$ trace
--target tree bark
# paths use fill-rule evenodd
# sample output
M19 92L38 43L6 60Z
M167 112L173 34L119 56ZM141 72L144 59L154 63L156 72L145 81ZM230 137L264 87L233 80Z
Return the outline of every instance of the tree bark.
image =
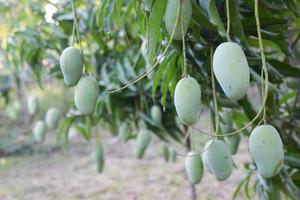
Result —
M194 184L189 181L190 187L189 185L190 189L190 199L193 200L197 200L197 196L195 184ZM192 150L191 140L190 135L187 140L187 146L186 144L187 150L188 152ZM186 126L184 126L184 131L186 135L187 133L188 127Z

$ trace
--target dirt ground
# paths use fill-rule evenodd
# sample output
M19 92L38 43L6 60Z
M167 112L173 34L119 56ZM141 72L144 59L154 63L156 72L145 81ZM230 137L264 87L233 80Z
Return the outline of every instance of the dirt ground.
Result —
M183 166L184 158L178 157L176 163L166 163L160 154L161 150L161 143L157 141L153 140L143 160L139 160L135 159L132 154L133 142L125 143L121 142L118 138L113 138L106 132L102 130L104 136L104 147L106 156L104 173L100 174L96 173L96 167L91 160L91 152L93 148L93 144L84 141L78 136L74 138L67 149L58 150L54 152L47 152L45 146L39 147L44 150L29 156L24 156L4 158L0 158L0 200L51 200L62 199L69 200L78 199L117 200L121 199L126 200L154 200L158 199L169 200L180 200L189 199L189 187ZM242 163L250 159L247 150L247 145L244 141L240 147L238 155L234 156L234 160L238 167L233 173L229 179L223 182L217 182L212 175L205 173L201 182L196 187L199 200L231 199L232 193L237 183L241 181L244 176ZM243 199L242 195L239 199Z

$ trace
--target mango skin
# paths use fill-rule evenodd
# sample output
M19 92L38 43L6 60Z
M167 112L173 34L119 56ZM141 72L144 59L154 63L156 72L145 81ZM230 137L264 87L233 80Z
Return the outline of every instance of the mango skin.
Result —
M229 148L230 153L233 155L235 155L238 149L241 137L240 134L237 134L233 135L224 137L224 139Z
M232 121L233 115L231 110L227 108L223 108L222 111L221 113L220 111L220 115L224 123L229 126L232 126Z
M225 180L231 175L233 167L233 163L229 149L227 145L221 140L217 140L212 144L211 145L212 140L210 140L205 144L205 149L207 149L203 154L203 161L205 166L209 172L215 176L217 180L221 181Z
M177 154L176 154L175 150L174 150L170 148L169 151L169 158L170 162L173 161L171 162L176 162L177 158Z
M213 59L213 70L217 80L224 92L227 97L234 100L238 100L242 98L246 95L247 90L249 86L250 76L249 66L245 55L242 49L238 44L231 42L224 42L217 47L214 54Z
M94 112L97 100L99 93L99 88L97 83L95 79L91 76L85 76L80 79L80 80L77 85L75 90L74 97L75 104L79 111L84 115L91 114Z
M66 47L68 48L64 49L61 55L60 60L60 65L64 79L65 84L70 87L74 86L77 84L81 77L82 76L83 64L82 56L79 50L73 47Z
M239 133L236 134L223 137L225 142L228 145L230 152L233 155L235 155L238 149L239 144L241 139L241 137ZM232 132L233 132L232 126L228 125L221 124L220 127L222 134L226 134Z
M153 1L154 0L143 0L142 2L142 6L145 11L151 12Z
M33 96L29 96L27 100L27 104L28 110L30 115L34 115L38 112L39 106L39 102L37 98L38 97Z
M143 157L144 153L148 146L151 140L151 134L149 130L145 129L141 129L138 134L136 142L134 146L134 154L136 158L141 159Z
M165 144L162 148L162 154L165 161L166 162L168 162L171 158L170 157L170 153L171 153L168 146L166 145Z
M122 122L119 127L118 134L121 139L125 142L129 139L130 135L129 129L127 124L126 122Z
M98 173L102 173L103 172L104 164L105 160L103 147L102 144L98 144L96 145L95 154L95 159L97 167L97 169Z
M56 108L50 108L47 112L46 114L45 121L48 128L56 128L58 125L59 120L61 116L61 111Z
M249 150L253 158L256 163L258 170L262 177L266 178L270 178L277 175L281 169L283 165L284 157L284 151L282 142L279 134L273 126L269 125L262 125L256 127L252 132L249 139Z
M176 21L177 10L179 5L179 2L182 1L181 7L180 10L178 23L175 29L174 35L173 39L177 40L181 40L182 38L182 25L183 27L183 31L184 35L185 35L188 29L191 20L192 14L192 7L191 0L168 0L167 3L164 18L165 25L167 32L171 35L173 31Z
M158 124L161 124L162 120L162 113L161 108L157 105L153 105L151 108L151 117L153 120L154 121Z
M176 110L179 118L183 123L187 125L191 125L195 124L198 120L200 116L201 104L201 90L200 86L194 78L190 77L186 78L182 78L177 84L175 89L174 100Z
M44 140L46 131L46 125L44 121L37 121L34 127L33 131L34 137L37 142L42 142Z
M189 180L192 184L196 184L200 182L202 178L203 174L203 166L202 161L200 156L197 152L191 151L187 154L187 155L185 159L185 169L187 173Z

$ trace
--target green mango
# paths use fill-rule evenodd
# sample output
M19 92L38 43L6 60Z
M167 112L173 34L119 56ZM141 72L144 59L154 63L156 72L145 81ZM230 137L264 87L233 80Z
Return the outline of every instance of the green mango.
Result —
M27 104L28 110L30 115L35 115L38 111L39 107L39 103L37 97L33 96L29 96L27 100Z
M270 178L277 175L281 169L283 165L284 159L284 151L282 142L279 134L273 126L269 125L260 125L255 128L252 132L249 139L249 150L253 158L256 163L258 170L262 177L266 178Z
M236 154L241 138L240 134L238 132L237 134L226 136L224 138L225 143L228 145L230 152L232 155ZM233 131L232 127L228 126L229 125L220 124L220 127L222 134L226 134L232 132L233 132Z
M144 153L148 146L151 140L151 134L149 130L145 129L141 129L138 134L137 139L134 146L134 153L135 157L139 158L139 159L143 157Z
M192 184L196 184L200 182L202 178L203 174L203 166L202 162L201 157L197 152L191 151L190 151L187 155L185 159L185 169L187 173L189 180Z
M231 154L234 155L235 155L238 149L239 144L240 142L240 138L241 140L240 134L234 134L236 135L232 135L224 137L224 139L229 148Z
M157 105L153 105L151 108L151 117L153 120L154 121L158 124L161 124L162 120L162 113L161 108Z
M175 29L174 35L173 39L177 40L181 40L182 38L182 26L183 28L183 34L185 35L188 29L191 20L192 14L192 7L191 0L168 0L167 3L164 18L165 25L167 32L171 35L175 26L176 22L176 18L177 14L178 6L180 6L180 10L178 23ZM182 2L181 4L179 3Z
M167 145L164 145L162 148L162 154L165 161L168 162L170 159L170 153L169 149Z
M130 135L130 134L127 123L126 122L122 122L119 127L118 134L121 139L125 142L129 139Z
M154 0L143 0L142 2L142 6L145 11L150 12L151 12L153 1Z
M44 121L37 121L35 124L33 131L34 137L37 142L42 142L44 140L46 132L46 123L45 125Z
M61 55L60 60L60 65L64 79L65 84L70 87L76 85L80 79L82 75L83 67L83 63L82 56L79 50L73 47L66 47L68 48L64 49Z
M221 140L215 140L213 143L213 140L209 140L205 145L205 149L207 149L203 154L203 162L208 171L215 176L217 180L221 181L225 180L231 175L233 167L233 162L228 146Z
M95 150L94 156L96 157L94 157L97 167L97 169L98 173L102 173L103 171L104 163L105 161L104 156L104 152L102 144L97 144Z
M197 81L193 78L191 77L187 77L189 78L182 78L177 84L175 89L174 100L176 110L180 120L185 124L187 125L191 125L195 124L198 120L200 116L201 104L201 90L200 86Z
M233 115L231 110L227 108L223 108L221 112L220 111L220 115L224 123L229 126L232 126Z
M58 125L59 120L61 116L61 111L56 108L50 108L47 112L46 114L45 121L48 128L56 128Z
M75 104L79 111L83 114L91 114L94 112L97 100L99 93L99 88L97 83L95 79L91 76L85 76L80 79L80 80L77 85L75 90L74 97Z
M177 154L176 154L175 150L174 150L171 148L169 148L169 160L173 162L176 162L177 158Z
M234 100L238 100L242 98L246 95L249 86L250 76L249 66L245 55L242 49L238 44L231 42L224 42L217 47L213 56L213 70L217 80L218 81L226 96Z

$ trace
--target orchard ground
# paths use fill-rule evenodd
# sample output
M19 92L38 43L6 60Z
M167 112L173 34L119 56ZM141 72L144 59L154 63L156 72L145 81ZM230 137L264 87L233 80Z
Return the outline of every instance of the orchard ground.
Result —
M100 128L95 131L99 131L103 137L105 153L105 166L104 173L100 174L96 174L96 166L91 160L91 153L95 144L84 141L78 134L72 137L68 148L62 148L55 143L54 133L48 132L45 144L33 146L34 153L30 153L7 157L0 158L0 199L7 200L21 199L28 200L81 199L120 200L118 199L131 200L143 200L162 199L166 200L189 199L189 186L184 169L184 157L177 157L177 162L173 163L166 163L161 155L161 148L163 144L156 139L152 140L150 147L146 152L145 156L141 161L134 158L132 152L134 141L126 143L115 137L113 137L105 130ZM211 175L205 172L201 183L196 186L198 196L200 200L230 199L235 188L245 175L242 164L250 160L248 149L247 141L243 140L240 146L238 153L233 158L237 168L233 172L229 179L223 182L219 182ZM199 126L207 126L208 116L206 116ZM238 199L244 199L244 195L240 195Z

